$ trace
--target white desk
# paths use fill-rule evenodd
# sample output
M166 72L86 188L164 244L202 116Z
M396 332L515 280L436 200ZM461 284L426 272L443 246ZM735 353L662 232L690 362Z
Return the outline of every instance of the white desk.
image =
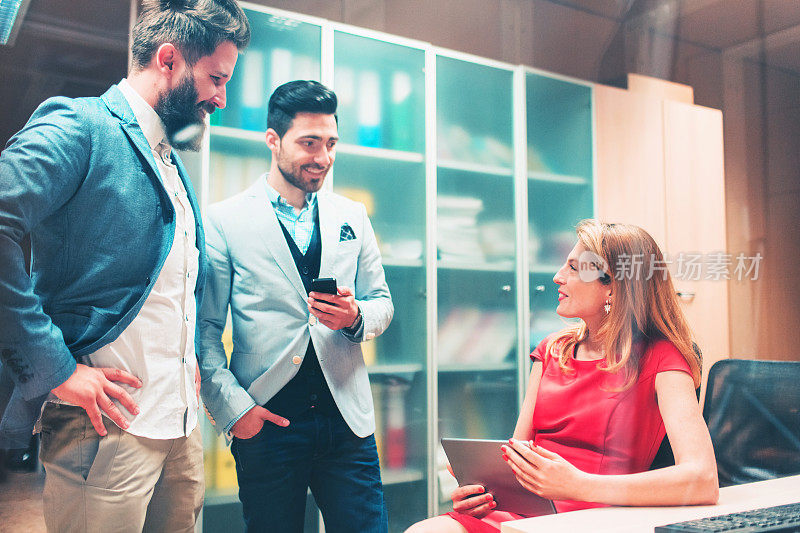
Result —
M584 510L507 522L502 524L502 533L574 533L582 531L590 531L594 533L653 533L655 527L681 521L791 503L800 502L800 475L777 479L721 488L718 505L708 506L659 507L610 507Z

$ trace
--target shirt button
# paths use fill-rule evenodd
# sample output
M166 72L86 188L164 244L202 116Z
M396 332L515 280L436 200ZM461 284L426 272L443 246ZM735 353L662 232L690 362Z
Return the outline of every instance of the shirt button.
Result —
M302 358L301 357L297 355L292 358L292 362L296 365L298 365L302 362Z
M315 394L311 394L309 398L310 398L311 401L315 401L317 399L317 395Z
M308 322L311 326L314 326L317 322L317 320L315 316L311 315Z
M305 275L307 275L309 274L309 270L308 267L303 267L302 269L302 273Z
M184 316L185 321L189 322L187 321L189 321L189 316L187 315Z

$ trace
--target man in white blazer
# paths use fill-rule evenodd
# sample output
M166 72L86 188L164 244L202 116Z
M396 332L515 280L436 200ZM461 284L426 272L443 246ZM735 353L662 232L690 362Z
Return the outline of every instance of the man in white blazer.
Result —
M337 138L336 95L317 81L292 81L277 88L269 100L266 142L273 156L269 171L246 191L208 208L206 226L209 269L198 324L198 346L204 403L217 428L230 434L247 531L302 532L308 487L312 491L329 532L385 532L388 528L374 436L375 426L371 391L360 343L381 334L391 322L393 307L374 233L363 205L330 192L318 192L334 161ZM311 279L330 276L338 281L337 295L310 291ZM220 338L230 309L233 332L233 350L229 363Z

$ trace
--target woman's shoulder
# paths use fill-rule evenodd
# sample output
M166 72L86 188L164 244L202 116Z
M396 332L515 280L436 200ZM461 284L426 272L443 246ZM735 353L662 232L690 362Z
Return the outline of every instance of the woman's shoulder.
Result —
M565 330L554 332L546 336L537 346L530 355L531 359L534 361L542 361L542 363L546 365L551 358L554 343L557 343L561 340L566 338L565 335Z
M692 374L689 365L685 357L671 341L661 338L651 340L646 344L642 362L642 375L653 374L670 370L679 370Z

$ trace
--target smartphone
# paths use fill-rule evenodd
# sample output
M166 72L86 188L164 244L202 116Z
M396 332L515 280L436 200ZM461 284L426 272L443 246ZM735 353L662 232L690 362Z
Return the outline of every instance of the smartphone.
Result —
M311 292L316 292L330 294L334 295L337 294L337 286L335 278L316 278L312 280L311 287Z

